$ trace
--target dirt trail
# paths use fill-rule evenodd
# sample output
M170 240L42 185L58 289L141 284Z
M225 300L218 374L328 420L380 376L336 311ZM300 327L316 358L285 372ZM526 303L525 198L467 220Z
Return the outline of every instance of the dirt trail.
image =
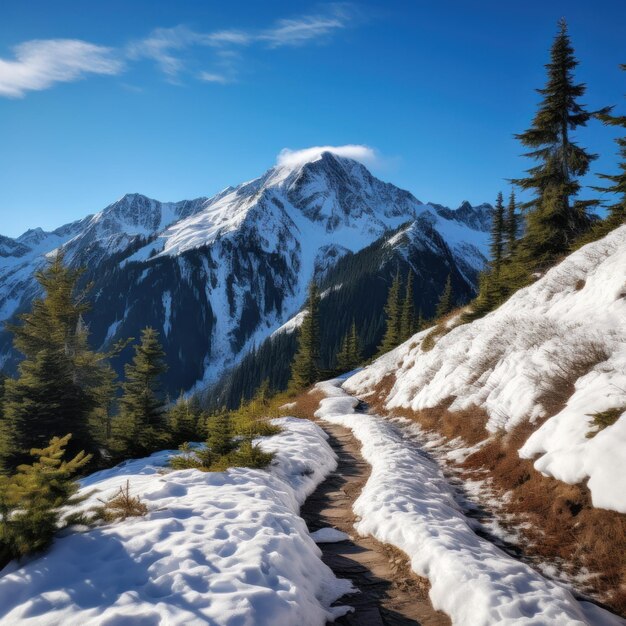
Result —
M320 544L324 561L338 577L350 579L359 592L347 595L339 600L337 604L349 604L355 608L355 612L338 620L335 624L354 626L413 626L417 625L434 626L446 626L450 624L448 616L434 610L428 599L428 582L412 573L404 554L393 548L380 543L371 537L359 537L353 527L355 519L352 506L369 477L370 467L361 456L359 444L347 429L324 422L320 424L330 436L329 442L337 454L339 463L336 471L327 478L307 500L301 510L301 515L306 521L311 532L324 527L332 527L348 533L353 539L336 543Z

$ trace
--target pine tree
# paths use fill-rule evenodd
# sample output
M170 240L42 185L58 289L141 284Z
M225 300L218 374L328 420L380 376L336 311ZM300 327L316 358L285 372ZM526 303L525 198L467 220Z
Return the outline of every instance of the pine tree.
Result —
M168 427L172 444L177 447L185 442L198 441L199 437L202 412L199 401L195 395L186 399L182 393L176 403L168 412Z
M341 343L339 352L337 353L336 364L337 371L340 373L343 373L351 370L350 363L350 336L349 332L344 335Z
M399 345L401 338L401 317L402 309L400 293L401 288L400 275L398 270L393 280L388 292L387 302L385 306L386 322L386 330L378 350L379 355L385 353Z
M234 440L234 435L231 418L229 413L223 412L209 419L207 423L208 436L206 441L208 450L211 455L223 456L233 451L236 447Z
M490 269L496 282L499 280L502 264L504 249L504 209L503 196L500 191L497 196L491 232L490 251L491 256L490 263Z
M320 321L319 314L320 298L318 286L314 280L309 285L308 297L306 307L306 313L298 334L298 348L292 366L290 386L291 390L301 390L311 385L318 380L320 369Z
M167 370L164 359L165 355L158 338L158 332L148 326L142 331L140 343L135 346L135 354L131 363L125 366L125 380L122 386L123 394L120 400L121 412L115 424L116 450L123 455L133 457L144 456L161 448L168 442L167 427L166 399L162 390L161 379Z
M422 311L420 308L416 319L416 332L418 332L422 330L426 323L423 316Z
M504 247L504 255L509 261L513 256L517 247L517 243L519 227L519 222L516 210L516 200L514 191L511 191L507 208L507 212L504 227L505 238Z
M618 145L618 153L621 160L618 166L621 173L611 175L605 174L598 174L602 179L610 181L610 185L606 187L593 187L598 191L616 194L621 197L618 201L608 206L609 213L606 219L599 223L594 230L596 236L603 236L618 226L626 222L626 135L615 140ZM626 128L626 116L614 116L605 111L599 114L600 119L607 125ZM620 68L626 72L626 63Z
M400 337L401 341L405 341L413 335L416 331L416 324L414 298L413 287L413 272L409 270L407 278L404 301L402 306L400 326Z
M361 340L357 328L356 323L353 319L349 335L350 339L350 346L349 353L351 369L355 369L362 361L362 355Z
M85 301L88 288L80 290L77 285L83 271L64 267L63 255L59 254L35 275L44 292L44 297L33 300L31 312L20 315L21 324L7 326L14 336L14 347L25 356L19 365L17 378L8 380L6 387L5 412L10 431L12 452L9 464L13 467L27 458L30 448L44 446L58 432L72 432L72 439L68 446L68 453L75 454L80 450L95 452L96 444L91 428L93 413L110 400L105 397L111 370L107 362L109 355L91 351L88 344L88 331L81 318L89 308Z
M349 330L345 335L342 341L340 350L337 356L337 370L342 373L350 371L357 367L361 360L361 354L360 341L354 320Z
M559 31L552 46L550 62L546 65L548 76L546 86L538 91L543 97L530 129L516 137L530 150L526 155L538 163L527 171L529 176L513 181L522 188L534 191L534 197L524 205L528 210L525 231L521 247L522 254L520 261L530 270L548 266L561 254L567 251L572 241L588 228L590 220L586 210L594 203L573 201L580 188L578 178L586 174L595 155L589 153L572 141L570 133L581 126L585 126L592 115L577 101L585 92L585 85L574 83L573 71L578 64L567 31L565 20L559 22Z
M505 210L502 193L499 192L496 200L494 217L492 223L490 245L490 260L487 268L479 277L479 290L478 295L473 304L470 318L479 317L491 310L501 301L506 289L506 281L503 277L502 273L505 256L505 250L508 251L508 230L509 224L505 217Z
M64 461L65 450L71 437L68 433L64 438L53 437L47 446L41 449L33 449L30 454L37 459L30 465L20 465L16 473L8 477L0 475L0 561L25 555L47 547L58 529L61 509L82 500L75 497L80 485L72 477L89 462L90 456L81 451L71 461Z
M6 376L0 371L0 475L7 471L6 463L11 451L10 432L8 421L5 416L4 404Z
M442 292L439 299L436 310L436 318L441 318L451 312L454 306L452 287L451 279L451 275L449 274Z

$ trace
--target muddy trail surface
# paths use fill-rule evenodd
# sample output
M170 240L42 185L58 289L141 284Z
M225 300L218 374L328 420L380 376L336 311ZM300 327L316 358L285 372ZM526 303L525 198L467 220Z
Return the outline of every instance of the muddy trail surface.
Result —
M324 422L320 424L329 435L329 442L338 456L338 467L307 500L301 510L301 515L306 521L311 532L327 527L335 528L350 535L350 539L335 543L322 543L323 561L333 570L337 577L350 579L358 591L344 596L336 603L354 606L354 612L337 620L335 624L354 626L448 626L451 622L446 615L435 610L430 603L428 596L428 582L411 571L406 556L401 552L370 537L359 537L354 529L355 516L352 508L370 474L370 465L361 457L359 444L348 429Z

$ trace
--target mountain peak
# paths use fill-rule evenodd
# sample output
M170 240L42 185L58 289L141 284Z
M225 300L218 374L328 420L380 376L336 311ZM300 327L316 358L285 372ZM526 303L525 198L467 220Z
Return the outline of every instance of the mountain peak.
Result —
M375 162L375 152L370 148L363 145L346 145L342 146L315 146L299 150L283 149L277 157L277 167L283 168L296 169L306 164L321 160L328 162L332 161L336 159L354 161L367 165Z

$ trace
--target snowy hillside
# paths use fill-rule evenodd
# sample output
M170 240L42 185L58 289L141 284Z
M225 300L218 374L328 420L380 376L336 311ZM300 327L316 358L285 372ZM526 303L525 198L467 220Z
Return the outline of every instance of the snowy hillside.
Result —
M168 471L164 468L172 452L163 451L92 475L83 480L83 493L90 497L81 507L97 506L129 480L133 494L139 495L149 508L148 515L87 530L75 529L58 538L49 552L23 564L13 563L3 570L0 580L0 622L40 625L75 624L254 624L260 626L317 626L346 612L348 608L329 606L350 589L350 582L337 579L319 557L320 552L298 512L303 501L337 464L324 432L310 421L281 417L283 432L264 441L263 448L277 453L270 471L237 468L221 473L206 473L195 470Z
M432 349L422 347L431 330L424 331L346 381L345 389L365 397L384 379L391 377L385 403L388 408L422 409L448 405L452 413L475 405L488 414L487 433L508 432L526 421L537 426L518 452L522 457L534 459L534 468L569 485L587 480L594 506L626 513L626 226L622 226L603 239L588 245L572 254L532 285L519 291L497 310L473 323L458 326L439 338ZM605 416L606 423L595 419L598 415Z
M32 276L47 254L61 248L72 265L87 265L93 285L94 308L88 320L95 345L107 345L119 338L137 336L141 327L149 324L161 332L170 365L169 390L189 389L197 380L212 381L253 345L257 344L297 313L303 303L307 283L314 274L326 271L347 253L359 251L393 229L410 221L424 248L434 251L437 274L460 273L468 291L475 287L476 273L484 263L492 207L463 205L458 212L440 206L421 203L409 193L375 178L361 163L326 152L311 151L305 160L282 161L258 179L228 188L213 197L175 203L161 203L137 194L129 195L95 215L47 233L40 230L29 231L16 240L3 239L0 243L0 321L26 308L37 292ZM8 334L0 334L0 363L10 370L16 365Z
M533 624L559 626L623 626L623 620L590 603L578 601L568 589L545 578L532 568L506 554L492 543L476 534L476 526L464 514L457 501L454 490L435 461L409 438L405 428L375 414L363 414L358 411L359 400L341 389L341 379L318 383L317 388L324 396L315 415L323 421L349 428L362 446L362 454L371 466L371 475L353 507L357 518L355 529L361 536L372 535L385 544L395 546L408 555L413 571L429 579L431 586L429 596L434 607L448 614L455 626L480 626Z

